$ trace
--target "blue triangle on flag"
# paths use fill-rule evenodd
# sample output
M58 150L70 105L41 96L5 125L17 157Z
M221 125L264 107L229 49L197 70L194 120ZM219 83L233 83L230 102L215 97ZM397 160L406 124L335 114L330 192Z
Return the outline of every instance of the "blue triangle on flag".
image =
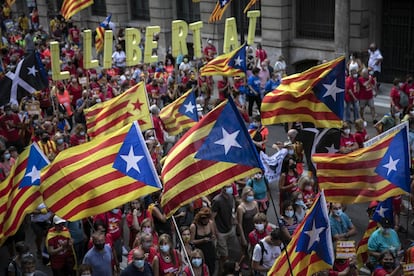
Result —
M116 156L113 164L113 168L130 177L147 185L160 188L161 187L158 176L156 172L145 142L139 129L134 122L128 132Z
M194 90L192 90L188 95L184 101L181 105L178 110L179 112L180 113L188 117L194 121L198 122L198 113L196 103L196 96Z
M329 73L324 77L313 87L313 91L317 98L322 102L333 112L339 117L337 118L343 118L344 103L345 91L345 62L341 61L331 69Z
M386 152L381 160L375 169L376 173L386 179L393 184L399 187L405 191L410 192L410 175L409 171L410 163L408 152L409 152L408 145L407 131L405 127L404 127L395 134L390 143Z
M373 220L380 223L383 218L387 218L389 221L393 222L394 218L393 213L393 198L389 198L383 201L378 204L376 209L372 217Z
M258 155L244 124L242 126L242 120L237 109L236 110L230 99L219 115L213 127L194 157L198 159L232 163L255 167L263 167L259 160Z
M233 56L229 61L229 63L228 63L230 67L241 70L244 72L246 72L247 65L246 62L246 47L244 46L242 46Z
M45 157L38 147L37 148L34 143L30 145L29 155L27 161L26 167L25 174L20 183L19 188L21 189L25 187L36 186L40 186L40 172L43 168L49 164L49 160Z

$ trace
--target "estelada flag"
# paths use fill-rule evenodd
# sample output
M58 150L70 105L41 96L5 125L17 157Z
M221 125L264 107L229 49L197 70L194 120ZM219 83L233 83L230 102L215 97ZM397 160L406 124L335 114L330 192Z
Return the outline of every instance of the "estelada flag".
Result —
M259 156L234 102L230 99L223 102L210 112L189 130L185 134L170 151L166 158L162 172L162 177L164 188L161 203L167 216L171 216L179 207L189 203L201 197L206 196L232 182L250 176L264 169Z
M63 17L67 20L71 18L74 15L84 9L92 5L95 2L92 0L64 0L64 1L61 8L61 13Z
M100 136L89 142L65 150L58 154L54 161L42 171L41 178L42 184L40 188L44 202L49 209L60 217L70 221L76 220L106 212L130 201L157 191L161 188L160 182L138 124L134 122L106 135Z
M232 0L218 0L214 9L209 19L209 23L212 23L221 20L222 17L227 8L230 4Z
M209 62L200 69L200 76L211 76L216 75L231 76L235 76L244 75L246 72L246 47L244 43L243 45L229 53L218 56Z
M143 82L140 82L115 98L109 100L95 105L90 108L84 110L84 112L86 119L88 131L88 135L93 138L102 135L107 134L126 125L128 125L134 121L138 121L142 132L153 127L151 116L149 110L148 99Z
M265 95L261 107L261 118L264 125L293 122L304 122L313 123L315 127L322 128L328 128L341 127L344 110L345 72L345 64L344 57L340 57L332 61L315 66L302 73L291 75L283 78L281 84L273 91Z

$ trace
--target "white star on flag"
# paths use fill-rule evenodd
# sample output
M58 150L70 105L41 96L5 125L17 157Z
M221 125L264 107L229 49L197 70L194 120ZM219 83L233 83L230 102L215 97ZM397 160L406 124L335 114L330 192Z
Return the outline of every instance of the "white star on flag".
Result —
M324 148L329 151L327 152L329 153L337 153L338 151L338 149L336 149L334 144L330 145L332 146L326 147Z
M128 155L120 155L121 158L127 163L127 167L126 172L128 173L130 169L135 169L139 174L140 172L140 170L138 166L138 163L142 158L143 160L144 156L135 156L133 149L133 148L131 145Z
M33 75L35 77L37 72L39 71L37 70L36 69L34 65L31 67L27 67L28 71L28 75Z
M335 79L332 84L323 84L323 85L327 90L323 96L324 97L331 96L335 102L336 100L336 95L345 91L336 85L337 80Z
M312 247L315 242L319 242L320 240L320 233L322 233L326 227L324 227L316 228L315 221L315 219L313 222L312 229L308 231L303 232L308 235L310 239L309 241L307 250L308 250Z
M37 90L29 84L24 80L20 78L20 71L21 71L24 59L18 63L18 64L14 73L10 71L8 72L7 72L6 76L12 80L12 84L10 96L10 102L13 103L18 104L17 97L17 91L19 85L29 93L32 94Z
M387 168L387 176L389 175L391 171L397 171L396 165L397 165L400 160L400 159L393 160L392 156L390 154L389 158L389 162L382 167Z
M26 173L25 177L30 177L31 179L31 184L33 184L36 180L40 180L40 170L37 169L36 166L33 166L31 171Z
M190 100L190 102L187 103L189 104L184 105L185 109L185 113L191 112L189 113L194 113L195 105L193 105L193 104Z
M236 56L238 57L233 61L235 61L235 65L237 66L241 66L243 61L243 60L240 56Z
M241 148L241 146L236 140L237 137L240 131L241 130L238 130L230 134L223 128L222 127L222 132L223 138L213 143L220 145L223 145L225 150L225 153L226 155L231 148L232 147L236 147Z
M379 210L376 210L376 211L381 217L385 217L385 213L388 209L389 208L385 208L382 206L381 205Z

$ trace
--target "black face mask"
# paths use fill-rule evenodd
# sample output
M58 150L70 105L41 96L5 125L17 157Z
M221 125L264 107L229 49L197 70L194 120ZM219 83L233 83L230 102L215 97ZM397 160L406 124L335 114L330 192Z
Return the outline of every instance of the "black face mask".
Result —
M288 167L293 170L296 169L296 164L293 164Z
M104 249L105 245L106 244L103 243L99 244L94 244L94 246L97 250L101 250Z
M392 262L384 262L383 265L384 268L387 269L393 269L394 267L394 263Z
M43 137L42 140L43 142L47 142L49 139L49 137Z

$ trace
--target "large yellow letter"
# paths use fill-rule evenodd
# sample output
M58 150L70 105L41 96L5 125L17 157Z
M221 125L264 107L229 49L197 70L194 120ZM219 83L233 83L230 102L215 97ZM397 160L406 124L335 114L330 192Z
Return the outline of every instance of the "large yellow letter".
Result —
M96 58L92 60L92 34L91 30L84 30L83 33L83 58L84 68L86 69L90 69L99 67L99 62Z
M186 42L187 37L188 33L188 26L186 22L182 20L175 20L173 21L172 22L172 54L175 58L176 57L181 54L183 55L187 55L188 54L188 50Z
M105 30L104 39L103 66L103 68L108 69L112 67L112 58L113 46L112 48L113 40L113 34L112 30Z
M227 18L225 24L224 38L223 51L225 53L227 53L239 47L238 35L237 30L236 21L234 17L230 17L232 18Z
M146 28L146 37L144 55L144 63L150 63L157 62L158 60L158 56L156 55L152 55L152 50L158 46L158 42L153 40L155 34L159 33L161 29L160 26L149 26L147 27Z
M56 81L60 80L69 79L70 75L69 71L65 71L61 72L60 69L60 54L59 43L55 41L51 42L50 42L51 62L52 76L52 80Z
M189 24L189 28L193 33L193 43L194 55L196 58L200 58L202 57L201 44L201 30L203 26L203 22L201 21L197 21L199 22L196 22Z
M139 29L133 28L128 28L125 30L126 52L126 66L134 66L141 62L142 58L142 52L139 46L141 39L141 34Z
M255 33L257 21L257 18L260 17L260 11L258 10L252 10L254 11L249 11L247 12L247 16L249 19L249 24L248 33L247 44L249 45L253 45L254 43Z

